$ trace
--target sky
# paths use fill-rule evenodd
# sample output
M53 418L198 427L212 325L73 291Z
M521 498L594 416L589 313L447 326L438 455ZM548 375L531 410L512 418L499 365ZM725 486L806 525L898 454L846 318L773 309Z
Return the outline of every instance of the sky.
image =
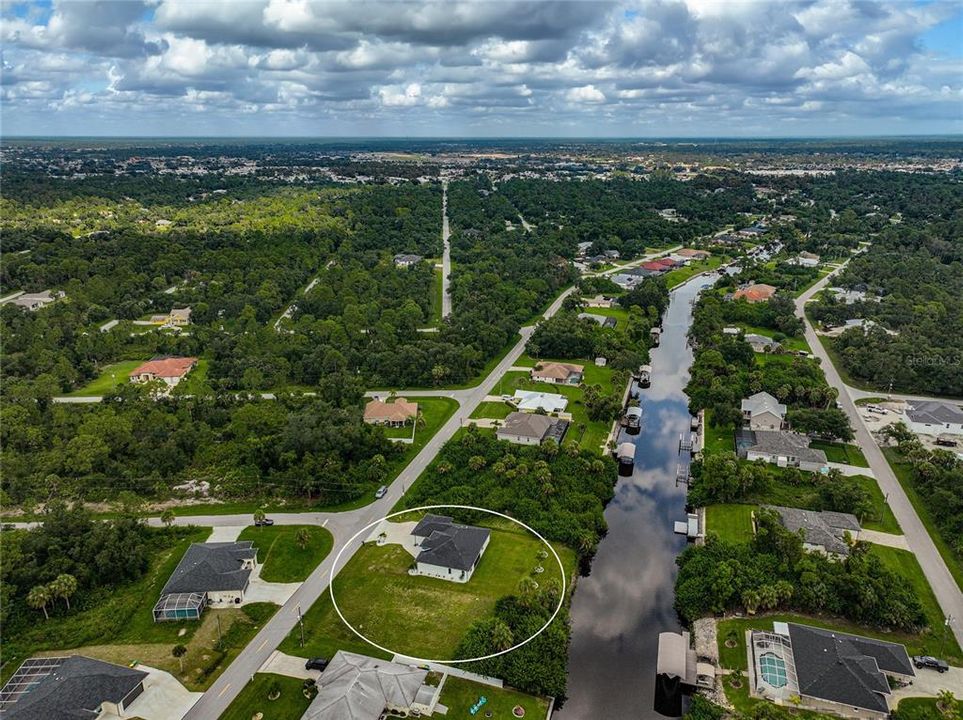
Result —
M1 135L237 136L732 137L963 133L963 1L815 0L772 2L749 0L659 0L640 2L519 0L315 2L311 0L165 0L0 2L0 131Z

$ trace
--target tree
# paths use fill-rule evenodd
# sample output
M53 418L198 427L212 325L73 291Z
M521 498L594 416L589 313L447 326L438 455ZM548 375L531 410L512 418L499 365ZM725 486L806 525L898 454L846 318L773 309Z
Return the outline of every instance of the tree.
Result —
M501 620L496 619L493 623L491 629L491 640L492 644L497 651L502 651L507 650L514 645L514 637L512 632L508 625Z
M307 528L302 527L297 530L295 539L297 544L301 550L305 550L310 541L310 534Z
M70 609L70 597L74 595L77 589L78 585L77 579L72 575L66 573L62 573L55 578L49 585L50 592L53 598L64 599L68 610Z
M960 716L958 708L958 703L953 692L947 689L943 689L938 693L937 702L937 708L944 720L958 720Z
M179 662L180 672L183 673L183 658L188 651L187 647L181 644L178 644L173 647L171 652L174 657L178 659Z
M50 619L47 610L47 606L51 599L50 589L47 586L39 585L32 588L26 597L26 601L29 607L42 610L46 619Z
M253 512L253 518L255 525L264 526L262 525L266 517L266 512L261 508L259 508Z
M160 518L163 524L168 527L172 526L176 518L175 513L172 508L168 508L163 511Z

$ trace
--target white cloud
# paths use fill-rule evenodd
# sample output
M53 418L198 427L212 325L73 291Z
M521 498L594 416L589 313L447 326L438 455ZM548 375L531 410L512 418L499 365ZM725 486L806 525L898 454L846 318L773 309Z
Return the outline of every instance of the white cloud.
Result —
M411 83L404 87L398 86L381 87L378 92L380 98L383 105L389 107L408 107L416 105L419 101L421 97L421 85L417 83Z
M583 86L569 89L566 94L566 98L570 101L577 103L604 103L606 100L604 93L591 84Z

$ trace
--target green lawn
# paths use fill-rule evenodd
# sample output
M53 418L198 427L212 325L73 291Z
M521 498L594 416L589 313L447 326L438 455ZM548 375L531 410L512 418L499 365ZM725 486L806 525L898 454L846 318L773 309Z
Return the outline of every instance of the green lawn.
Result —
M859 447L855 445L833 442L829 442L817 440L813 440L810 444L811 448L823 450L827 457L828 461L833 462L868 468L869 464Z
M916 489L912 479L912 472L911 468L894 448L883 448L883 452L893 471L907 496L938 550L940 554L959 587L963 590L963 563L953 551L935 524L931 514Z
M473 418L482 418L503 419L515 409L506 402L497 402L487 401L479 404L470 417Z
M714 255L704 260L694 260L687 266L672 270L665 274L664 278L667 286L670 289L682 284L693 276L700 273L717 268L727 259L722 256Z
M735 453L734 429L731 425L719 426L713 424L710 411L706 410L704 414L705 428L705 446L703 451L705 455L710 455L720 453Z
M939 655L944 628L945 617L933 592L915 556L909 551L874 545L871 551L884 562L885 566L909 583L922 604L930 627L930 634L925 640L925 652L919 653L913 652L909 654L920 654ZM963 653L952 632L946 632L945 644L943 648L942 657L954 665L963 665Z
M886 501L877 481L870 476L853 476L848 479L858 482L869 495L873 509L872 513L866 515L861 518L861 525L866 529L895 534L901 534L902 531L892 509Z
M594 359L589 360L578 358L540 358L536 360L525 353L515 362L515 366L522 367L534 367L539 362L555 362L575 364L584 366L583 383L587 385L600 385L605 394L613 393L612 377L614 372L612 368L606 367L599 367L594 364ZM549 383L538 383L539 389L543 389L547 392L554 392L551 388L557 387ZM620 387L620 391L625 389Z
M537 553L545 546L528 532L493 529L490 543L471 580L465 584L407 574L414 558L398 545L366 544L350 559L334 580L334 590L342 613L355 627L376 642L398 652L434 659L450 658L472 623L491 615L497 599L515 592L522 578L533 577L540 583L559 578L558 566L551 554L547 560L538 560ZM300 632L297 628L280 644L281 651L306 657L319 655L329 657L341 649L376 655L380 653L356 636L340 619L335 611L329 594L325 593L306 613L304 619L305 647L300 648ZM575 564L574 553L564 546L555 546L565 565L567 578L572 576ZM539 563L546 570L536 576L532 571Z
M706 507L706 532L715 533L728 542L749 542L753 536L752 515L758 506L754 505L739 504L719 504Z
M258 560L262 563L261 578L266 581L283 583L302 582L330 552L333 546L333 535L323 527L302 525L275 525L268 527L246 527L240 535L239 539L253 541L258 550ZM307 543L303 549L298 543L297 537L300 530L307 531Z
M487 700L474 717L485 718L487 713L491 712L494 719L507 720L513 717L512 710L517 704L525 708L525 717L535 720L543 720L547 713L549 701L506 688L497 688L473 682L453 676L448 676L443 687L439 702L449 708L446 717L455 720L471 719L470 708L478 702L483 695Z
M116 387L129 381L129 373L142 364L145 360L126 360L104 366L100 375L82 387L67 394L69 396L100 396L104 395Z
M892 716L899 720L945 720L946 716L937 708L937 700L933 698L904 698L898 702L897 713ZM963 717L963 699L957 699L957 717Z
M440 326L442 319L443 295L443 279L442 275L443 271L440 266L434 269L431 293L430 309L428 321L430 326Z
M598 453L611 428L611 422L589 420L586 409L582 401L584 393L583 387L570 385L557 385L531 381L527 372L521 371L509 371L499 381L491 393L498 395L513 395L516 389L526 389L535 390L563 395L569 400L565 411L572 414L572 421L565 438L563 445L575 444ZM584 366L588 383L598 379L598 384L608 387L611 393L611 371L607 368L598 368L593 364ZM589 373L589 367L596 371L603 371L603 373ZM608 380L603 380L605 371L608 371Z
M250 720L257 713L263 720L299 720L310 705L310 700L303 694L303 680L275 674L257 673L238 695L224 713L220 716L220 720ZM280 696L270 701L269 696L273 690L280 690Z

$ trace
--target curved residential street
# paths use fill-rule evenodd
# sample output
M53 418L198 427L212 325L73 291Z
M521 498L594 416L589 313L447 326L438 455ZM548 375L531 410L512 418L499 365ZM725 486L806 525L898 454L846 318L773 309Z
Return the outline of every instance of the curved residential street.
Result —
M839 401L855 431L855 440L862 450L876 479L905 535L909 549L916 557L939 603L944 615L953 617L952 630L958 641L963 645L963 593L950 572L882 452L871 435L856 407L854 400L860 397L885 395L854 390L843 382L804 312L805 303L826 286L830 279L845 267L845 262L841 267L826 276L796 299L796 313L805 322L805 337L813 352L820 360L828 383L839 391Z

